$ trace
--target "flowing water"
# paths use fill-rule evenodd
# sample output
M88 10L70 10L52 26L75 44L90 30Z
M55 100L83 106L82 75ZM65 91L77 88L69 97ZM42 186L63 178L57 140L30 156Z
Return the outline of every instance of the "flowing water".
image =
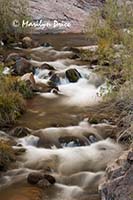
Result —
M24 147L27 151L24 155L19 157L14 169L4 173L4 176L1 175L1 181L0 200L37 200L41 199L48 200L56 200L60 199L65 200L79 199L98 200L99 198L97 191L93 191L93 185L91 185L92 189L84 190L83 187L79 186L77 181L74 185L68 184L57 183L54 185L47 188L42 188L28 184L26 180L29 173L44 170L42 165L38 163L43 159L44 155L49 157L49 149L52 148L55 153L57 148L66 147L78 148L74 146L87 146L97 141L98 137L93 137L93 134L97 134L96 130L90 126L85 118L87 115L87 108L96 104L101 100L100 92L101 88L106 88L106 84L96 75L90 67L87 62L83 62L78 59L71 59L70 57L74 53L68 49L67 51L61 50L66 46L71 47L80 46L88 46L90 41L87 41L83 35L54 35L48 36L33 36L38 40L51 43L54 47L40 47L27 50L19 49L19 51L25 52L31 55L31 59L30 62L37 68L34 77L36 82L46 83L50 80L49 70L39 68L42 64L46 63L54 67L59 77L59 81L57 85L59 89L58 94L53 92L45 93L37 93L32 99L27 101L27 109L24 115L22 116L17 125L24 127L27 127L35 131L30 130L32 135L27 136L21 139L15 139L18 144ZM78 81L73 83L69 81L65 74L65 71L72 68L76 69L79 72L81 76ZM78 159L74 156L70 162L76 161ZM69 152L64 155L67 157L72 152ZM69 140L65 139L69 136L73 137ZM16 146L13 148L22 148L17 146ZM90 132L92 133L90 138Z

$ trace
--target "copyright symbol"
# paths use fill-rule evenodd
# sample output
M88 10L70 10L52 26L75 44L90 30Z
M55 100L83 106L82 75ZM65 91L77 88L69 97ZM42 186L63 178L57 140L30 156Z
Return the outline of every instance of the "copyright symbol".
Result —
M12 23L13 27L15 27L16 28L20 26L20 24L19 20L15 19L15 21L14 19Z

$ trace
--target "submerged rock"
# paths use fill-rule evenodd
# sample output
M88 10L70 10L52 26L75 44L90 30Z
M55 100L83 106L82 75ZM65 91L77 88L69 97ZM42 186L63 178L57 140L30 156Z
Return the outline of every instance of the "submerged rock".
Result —
M70 83L71 82L77 82L81 77L80 73L76 70L78 69L73 69L75 68L71 69L68 69L66 72L66 76Z
M112 165L107 168L106 173L106 181L100 186L101 198L103 200L110 200L108 199L115 200L132 200L133 198L133 158L133 149L131 149L128 153L126 152Z

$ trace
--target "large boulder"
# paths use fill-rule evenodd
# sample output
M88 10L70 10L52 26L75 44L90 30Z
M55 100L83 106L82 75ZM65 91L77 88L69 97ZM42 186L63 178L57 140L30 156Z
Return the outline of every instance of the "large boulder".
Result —
M13 75L17 75L21 76L27 73L31 73L30 72L34 73L35 69L29 61L24 58L19 58L21 59L16 60L15 64L12 65L12 69L11 70Z
M71 68L73 69L68 69L65 74L66 74L66 76L70 83L71 82L77 82L81 77L80 73L76 70L78 69Z
M101 198L101 200L132 200L133 198L133 150L132 148L129 152L125 152L117 161L107 168L106 173L106 179L104 183L100 186Z
M29 37L24 37L22 40L22 47L25 48L32 48L33 46L33 40Z

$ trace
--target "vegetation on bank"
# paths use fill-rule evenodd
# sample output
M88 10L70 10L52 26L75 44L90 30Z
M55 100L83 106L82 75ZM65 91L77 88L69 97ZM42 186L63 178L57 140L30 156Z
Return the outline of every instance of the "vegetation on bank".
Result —
M18 77L11 77L10 75L6 76L5 76L1 74L0 77L0 127L9 126L13 123L15 123L18 118L19 117L20 117L23 112L25 108L25 99L30 98L34 95L33 94L31 90L26 84L25 82L21 81L19 81Z
M14 161L15 161L15 153L12 147L10 146L12 145L7 144L9 143L3 140L0 140L0 171L5 171L10 168L11 163Z
M88 38L92 38L91 37L97 41L98 48L94 51L85 50L87 51L81 51L82 59L88 60L91 64L95 63L100 66L96 68L96 71L107 78L108 82L114 86L114 90L119 90L122 84L123 84L127 81L131 81L133 78L133 56L132 52L133 46L133 3L130 1L127 2L126 0L122 1L120 5L119 0L107 0L101 9L92 14L92 15L89 19L86 30Z
M7 44L15 41L16 43L16 39L17 41L22 34L22 36L24 35L28 33L29 33L29 29L25 28L21 28L23 27L21 25L23 20L29 19L28 12L29 4L28 0L0 0L0 40L3 40L4 43Z
M105 119L114 124L117 124L120 132L129 128L132 136L133 120L133 58L133 2L124 0L119 4L118 0L107 0L101 9L97 10L89 19L87 24L86 33L89 38L94 38L97 42L97 47L96 51L84 50L81 51L81 56L83 60L87 60L91 65L96 65L97 67L93 70L99 74L99 73L106 78L107 82L113 86L111 91L107 94L102 103L94 108L88 108L89 112L88 116L91 123L96 123L103 122Z

